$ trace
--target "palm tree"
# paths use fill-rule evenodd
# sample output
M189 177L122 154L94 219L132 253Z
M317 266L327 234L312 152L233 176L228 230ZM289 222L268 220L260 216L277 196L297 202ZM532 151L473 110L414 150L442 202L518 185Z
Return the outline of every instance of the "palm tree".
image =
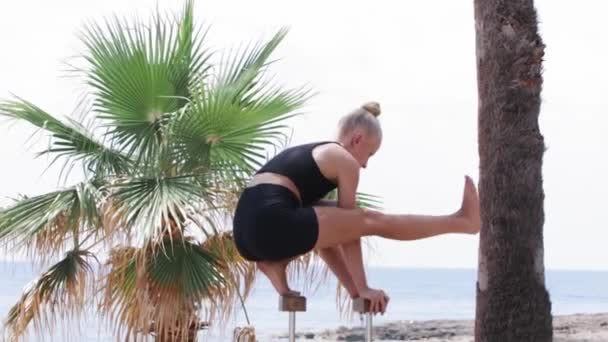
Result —
M113 326L117 338L139 338L153 334L157 341L195 341L197 330L214 320L221 321L249 292L255 273L254 267L239 257L234 248L230 233L224 228L246 179L264 161L266 150L284 143L284 120L294 115L310 96L306 88L288 89L275 85L267 74L271 55L287 32L282 29L269 40L223 55L212 54L203 45L206 33L194 25L192 1L188 1L178 16L155 14L148 23L115 18L102 24L87 24L81 36L87 51L82 55L83 66L73 69L86 82L88 105L78 108L84 114L81 119L55 117L27 100L16 98L0 102L0 114L32 124L51 135L51 144L39 155L48 154L64 162L62 173L80 166L84 178L82 182L49 193L23 197L0 212L0 242L12 253L26 253L44 264L54 263L27 290L9 312L4 325L9 339L18 340L32 326L37 333L52 331L56 320L71 320L92 306ZM107 253L107 259L102 263L97 260Z
M552 341L551 303L544 282L543 232L544 214L543 206L544 196L542 184L542 158L545 148L538 122L542 81L541 73L544 45L538 33L536 12L532 0L475 0L479 109L480 196L482 223L480 242L475 333L476 341Z

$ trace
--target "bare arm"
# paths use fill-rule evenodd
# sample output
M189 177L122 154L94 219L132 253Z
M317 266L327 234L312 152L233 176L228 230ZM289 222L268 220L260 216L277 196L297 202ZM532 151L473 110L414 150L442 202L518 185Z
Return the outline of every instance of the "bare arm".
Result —
M341 246L335 246L333 247L325 248L318 250L319 255L338 279L340 283L346 290L349 294L351 298L359 297L357 289L348 269L345 260Z
M356 290L356 296L370 300L371 307L371 311L375 313L384 312L389 299L383 291L373 289L368 286L363 264L361 242L360 238L341 245L342 253L342 259L344 263ZM330 167L330 175L335 175L338 185L338 207L346 209L356 209L356 191L358 186L360 165L350 154L342 149L336 149L337 154L335 154L331 157L333 170Z
M352 209L356 208L356 192L359 180L359 166L355 160L351 159L346 159L342 162L346 165L342 166L338 175L338 206L347 209ZM363 265L362 251L360 238L344 244L343 243L342 248L346 265L359 293L368 287L367 281Z
M361 241L362 240L358 239L342 245L342 248L347 267L355 285L357 292L361 292L361 291L369 288L368 286L366 277L363 265L362 250L361 245Z
M339 281L349 294L352 299L358 297L358 292L347 266L341 245L319 249L318 253ZM319 200L315 205L330 207L338 207L337 201L333 200Z

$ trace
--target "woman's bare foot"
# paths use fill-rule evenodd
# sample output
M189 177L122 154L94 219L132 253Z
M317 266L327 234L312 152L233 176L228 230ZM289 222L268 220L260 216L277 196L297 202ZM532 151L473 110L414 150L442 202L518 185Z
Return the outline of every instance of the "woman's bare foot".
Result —
M283 296L299 296L301 292L295 291L290 289L288 285L286 273L286 268L290 260L276 262L264 261L257 262L257 266L261 272L265 274L275 288L278 293Z
M465 176L465 182L462 203L460 210L456 213L460 216L468 220L467 224L463 228L463 233L475 234L479 232L481 225L479 199L475 184L469 176Z

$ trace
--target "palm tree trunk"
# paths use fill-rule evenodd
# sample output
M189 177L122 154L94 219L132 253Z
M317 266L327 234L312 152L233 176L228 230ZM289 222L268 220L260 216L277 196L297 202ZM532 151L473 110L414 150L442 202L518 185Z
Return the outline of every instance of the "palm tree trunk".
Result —
M480 198L482 222L480 237L475 336L476 342L513 341L552 341L551 303L544 282L543 229L544 220L542 176L542 158L545 148L538 122L541 101L540 97L542 85L541 69L544 45L537 31L537 20L533 0L474 0L475 9L479 110Z

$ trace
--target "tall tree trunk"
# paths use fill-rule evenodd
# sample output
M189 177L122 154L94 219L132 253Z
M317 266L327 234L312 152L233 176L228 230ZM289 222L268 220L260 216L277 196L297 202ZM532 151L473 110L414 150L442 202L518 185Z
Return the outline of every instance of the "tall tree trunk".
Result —
M545 148L538 122L541 101L540 97L542 85L541 66L544 53L544 45L537 31L537 19L533 0L475 0L476 44L479 106L478 110L480 169L480 191L482 226L480 236L475 337L476 342L529 341L552 341L551 303L544 282L543 229L544 219L542 177L542 158Z

